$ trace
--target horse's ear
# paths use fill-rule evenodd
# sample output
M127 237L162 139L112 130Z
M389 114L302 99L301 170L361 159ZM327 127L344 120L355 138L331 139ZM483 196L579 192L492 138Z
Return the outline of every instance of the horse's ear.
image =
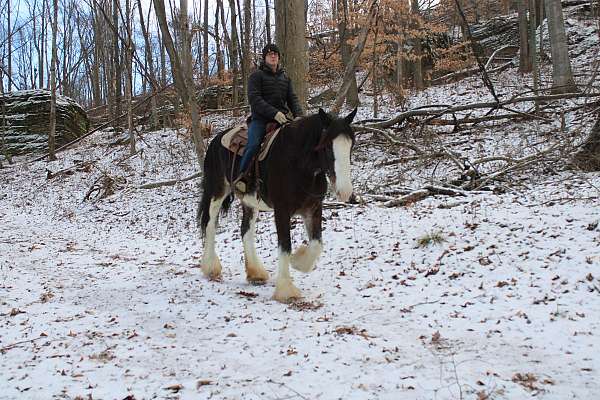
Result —
M325 126L328 126L330 123L332 119L331 118L322 108L319 108L319 116L322 122Z
M349 124L351 124L357 112L357 108L355 108L350 114L345 117L345 121Z

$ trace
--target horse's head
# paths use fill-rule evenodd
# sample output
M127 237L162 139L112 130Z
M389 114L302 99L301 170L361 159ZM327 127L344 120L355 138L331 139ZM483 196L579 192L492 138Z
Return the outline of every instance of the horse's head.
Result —
M357 109L354 109L350 114L343 118L334 117L327 113L323 110L319 108L319 116L323 126L323 130L318 144L314 150L325 152L326 166L327 173L334 187L337 198L342 201L347 201L351 195L353 190L351 180L350 157L355 138L354 133L350 125L356 115Z

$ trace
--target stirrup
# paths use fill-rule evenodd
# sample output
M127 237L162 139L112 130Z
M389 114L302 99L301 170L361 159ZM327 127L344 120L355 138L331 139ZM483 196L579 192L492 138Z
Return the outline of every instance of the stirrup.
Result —
M245 178L246 178L245 174L241 174L236 180L234 180L233 184L236 190L242 193L246 193L247 187L247 183L245 182Z

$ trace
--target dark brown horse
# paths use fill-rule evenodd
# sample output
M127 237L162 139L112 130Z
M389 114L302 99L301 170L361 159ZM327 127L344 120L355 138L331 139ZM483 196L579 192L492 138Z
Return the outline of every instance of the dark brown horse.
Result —
M241 227L247 280L256 283L268 281L269 275L255 252L255 223L259 210L273 210L274 214L279 246L278 269L274 298L282 303L301 296L300 290L293 285L289 270L290 263L294 269L304 272L312 271L322 250L322 203L327 191L327 175L339 200L346 202L352 193L350 170L350 154L355 138L350 125L356 113L356 109L344 118L337 118L320 109L318 113L298 120L284 126L274 141L267 157L260 163L258 184L249 185L248 194L234 193L242 202L243 215ZM215 251L215 237L218 215L222 207L226 212L233 199L231 186L232 164L239 165L240 158L221 145L222 132L213 139L208 147L204 163L203 193L198 212L199 221L204 239L204 252L201 266L204 273L209 279L219 279L221 275L221 263ZM303 245L291 255L290 223L293 215L300 215L303 219L308 237L308 245ZM235 166L233 176L238 174Z

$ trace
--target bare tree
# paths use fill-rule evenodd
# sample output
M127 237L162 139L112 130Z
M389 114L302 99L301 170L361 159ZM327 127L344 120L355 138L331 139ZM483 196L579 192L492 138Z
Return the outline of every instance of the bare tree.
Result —
M529 35L528 40L529 44L528 49L529 58L531 63L531 68L533 79L533 85L534 93L538 96L539 82L539 68L537 51L536 40L536 29L538 13L538 9L535 5L535 0L529 0ZM536 114L539 110L539 103L536 99L535 103L534 101Z
M13 34L11 26L11 18L12 14L11 5L11 0L7 0L7 52L8 74L7 72L8 78L8 91L10 92L12 89L12 81L13 77L12 64L12 38Z
M349 62L351 54L351 48L348 42L349 37L348 22L349 13L347 0L337 0L338 28L342 62L345 66ZM350 84L346 98L346 103L350 108L354 108L359 104L358 89L355 74L351 78Z
M527 15L527 4L528 0L517 0L517 6L519 26L519 46L520 50L519 67L519 71L523 73L531 72L532 65L531 62L532 61L529 53L529 39L528 41L529 33Z
M238 68L238 43L237 22L237 18L236 5L234 0L229 0L230 12L231 31L229 57L230 55L230 68L232 72L232 91L233 105L237 106L239 99L238 95L239 91L237 84L237 79L239 71ZM225 28L225 24L223 20L223 25Z
M266 39L267 43L271 43L271 28L270 15L270 11L269 0L265 0L265 23Z
M414 67L414 71L413 76L415 88L418 90L422 90L424 87L424 80L422 62L422 56L423 58L422 50L421 37L417 34L413 41L413 46L415 54L415 59L413 63ZM420 13L419 4L418 0L411 0L411 10L413 14L414 23L413 24L413 28L416 32L420 27Z
M49 137L48 141L49 151L49 160L52 161L56 160L55 149L56 118L56 66L58 61L57 58L57 46L58 16L58 0L53 0L52 34L52 54L50 70L50 89L51 93Z
M204 8L203 37L203 58L202 56L203 64L203 78L205 82L208 80L209 72L209 61L208 38L209 38L208 29L209 16L208 9L208 0L204 0Z
M133 43L131 23L132 16L130 0L126 0L125 7L125 22L127 35L125 44L126 48L125 54L126 74L127 72L126 81L126 91L127 113L127 122L129 135L130 155L134 155L136 151L135 133L133 123L132 97L133 87L132 89L133 73L132 68L133 50Z
M187 15L187 0L180 0L180 21L181 31L180 35L182 44L183 61L179 56L177 52L171 35L168 28L164 4L164 0L153 0L157 19L159 23L163 39L171 64L171 70L176 88L183 105L187 109L190 114L192 122L192 140L194 144L198 161L201 166L205 151L200 126L200 122L198 106L195 97L195 86L192 78L191 55L191 46L189 34L189 25Z
M158 89L158 85L156 81L156 77L152 55L152 48L148 31L144 21L144 17L141 4L141 0L138 0L137 3L141 29L145 45L145 57L149 72L148 80L152 89L152 93L155 93ZM158 127L157 107L156 96L151 95L150 105L151 103L151 126L154 128ZM151 9L152 4L150 4Z
M216 52L216 56L217 74L219 81L223 81L224 77L224 64L223 55L221 47L221 38L219 32L219 14L223 9L223 0L217 0L216 5L215 15L214 32L214 36ZM219 102L220 105L220 99Z
M247 90L249 74L251 53L250 51L251 45L251 28L252 24L251 7L251 0L244 0L244 26L242 66L242 72L243 92L244 104L248 104L247 97Z
M574 81L569 57L563 17L561 0L545 0L545 8L548 20L549 33L550 37L553 72L553 82L552 93L563 93L576 92L577 88Z
M306 108L307 85L306 79L307 73L307 63L306 50L307 46L305 30L306 29L305 10L304 2L300 1L295 1L275 0L276 30L276 34L277 42L282 51L282 63L293 84L302 108Z
M335 113L339 112L343 103L353 75L355 74L355 67L358 61L358 60L364 49L368 34L377 17L377 0L372 0L368 9L368 20L366 24L362 26L361 30L358 36L358 42L353 51L349 62L346 66L341 86L338 91L331 110Z
M114 31L112 46L113 44L113 60L112 58L114 75L112 85L113 83L114 103L114 116L115 118L121 115L121 95L122 75L122 71L120 58L119 25L118 13L119 5L119 0L113 0L113 7L112 11L113 19L113 33Z

